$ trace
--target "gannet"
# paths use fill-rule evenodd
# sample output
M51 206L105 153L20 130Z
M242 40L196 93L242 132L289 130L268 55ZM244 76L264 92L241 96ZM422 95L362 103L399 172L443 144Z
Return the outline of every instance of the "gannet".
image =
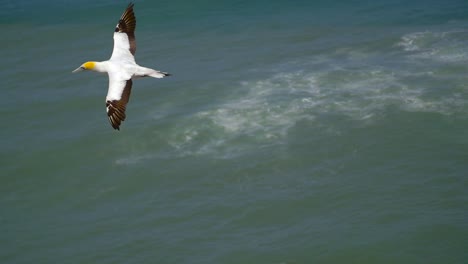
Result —
M114 45L112 54L109 60L105 61L89 61L84 63L79 67L73 71L73 73L85 70L89 70L108 74L109 80L108 92L106 98L106 108L109 121L114 129L119 130L121 123L126 117L125 110L130 96L132 85L132 80L139 77L147 77L162 78L170 75L170 74L141 66L136 63L134 57L136 50L135 33L136 21L133 9L134 4L130 3L122 15L116 26L113 37L114 41Z

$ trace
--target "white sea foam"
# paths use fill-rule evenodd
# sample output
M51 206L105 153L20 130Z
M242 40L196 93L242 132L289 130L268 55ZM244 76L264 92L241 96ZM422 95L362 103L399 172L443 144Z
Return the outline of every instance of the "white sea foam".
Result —
M411 57L415 58L430 59L445 62L457 62L466 61L468 57L468 44L465 36L468 33L464 30L451 30L453 31L437 32L432 32L430 31L410 33L403 36L397 46L402 47L405 51L412 52Z
M242 154L244 150L275 144L284 144L290 130L301 120L321 126L317 118L328 115L339 116L364 124L368 124L384 118L383 112L389 107L399 107L402 111L423 112L434 112L442 114L450 114L457 110L452 107L457 104L459 109L466 105L461 96L449 95L443 98L427 96L428 88L415 86L406 82L404 78L415 77L433 76L433 72L409 72L405 70L397 71L370 66L357 69L349 70L333 67L312 73L301 71L289 73L280 73L263 80L245 81L232 90L245 91L242 93L236 92L236 96L228 96L225 101L206 110L197 112L183 120L173 129L169 143L182 155L216 154L217 157L226 158Z
M145 154L141 154L133 155L132 154L126 157L122 157L115 160L115 164L118 165L132 165L140 163L147 160L153 159L154 157L153 155Z
M428 32L415 32L417 33L412 33L405 35L401 38L401 40L397 45L402 47L406 51L417 51L421 50L423 46L425 46L424 40L427 40L428 36L432 36L432 33Z
M439 96L430 96L430 87L416 86L405 81L407 77L416 78L433 77L434 73L428 72L410 72L403 70L396 72L384 68L364 67L359 69L347 70L335 67L317 72L309 73L302 71L277 74L262 80L241 82L234 90L238 90L210 108L181 117L170 127L160 135L172 150L154 153L154 148L148 150L143 146L133 154L116 159L115 164L126 166L147 162L163 155L172 156L193 156L208 155L215 158L228 159L266 147L286 144L291 130L297 125L307 123L326 133L341 134L346 128L334 123L322 123L329 116L343 118L361 125L368 125L384 120L387 107L398 108L402 111L417 112L430 112L448 115L459 113L467 107L462 93L451 93Z

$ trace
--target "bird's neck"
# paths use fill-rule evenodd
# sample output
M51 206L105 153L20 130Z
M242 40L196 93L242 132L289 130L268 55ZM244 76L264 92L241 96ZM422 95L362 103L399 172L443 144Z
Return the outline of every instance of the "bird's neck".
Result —
M94 66L92 70L98 72L105 73L103 72L108 72L108 69L106 61L102 61L104 62L94 62Z

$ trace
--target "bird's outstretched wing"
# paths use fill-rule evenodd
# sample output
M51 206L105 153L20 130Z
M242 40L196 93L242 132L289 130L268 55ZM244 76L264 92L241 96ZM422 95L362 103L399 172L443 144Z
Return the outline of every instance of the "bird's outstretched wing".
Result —
M132 80L116 80L109 74L109 86L108 93L106 97L106 108L108 117L111 124L114 129L119 130L122 121L124 121L126 117L125 110L126 112L126 106L129 101L132 85Z
M136 20L133 9L134 5L133 3L130 3L122 15L119 21L116 26L114 34L114 47L111 59L122 60L130 60L134 61L134 57L136 50L135 32L136 24Z

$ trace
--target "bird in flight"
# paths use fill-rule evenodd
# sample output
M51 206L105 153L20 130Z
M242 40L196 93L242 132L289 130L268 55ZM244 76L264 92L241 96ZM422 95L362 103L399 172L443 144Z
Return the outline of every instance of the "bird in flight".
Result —
M168 73L141 66L137 64L134 57L136 50L135 33L136 21L133 9L134 4L130 3L122 15L116 26L113 37L114 41L114 45L112 54L109 60L103 61L89 61L84 63L79 67L73 71L73 73L85 70L89 70L108 74L109 80L108 92L106 98L106 108L108 117L111 125L114 129L119 130L121 123L126 119L126 106L129 100L132 86L132 80L141 77L147 77L162 78L170 75Z

